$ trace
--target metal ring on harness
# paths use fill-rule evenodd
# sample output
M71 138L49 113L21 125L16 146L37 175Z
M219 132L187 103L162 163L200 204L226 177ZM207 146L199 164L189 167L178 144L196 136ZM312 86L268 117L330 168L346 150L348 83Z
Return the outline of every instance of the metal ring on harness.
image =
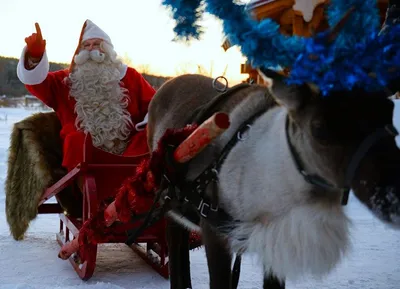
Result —
M212 83L213 88L219 92L226 92L228 87L228 80L223 76L219 76L215 78ZM225 82L225 84L223 88L218 88L216 84L218 79L223 79Z

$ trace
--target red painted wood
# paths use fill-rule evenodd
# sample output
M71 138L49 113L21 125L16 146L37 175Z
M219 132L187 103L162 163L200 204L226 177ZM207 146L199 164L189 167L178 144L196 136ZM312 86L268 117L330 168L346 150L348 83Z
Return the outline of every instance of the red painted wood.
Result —
M203 123L185 140L177 147L174 153L174 158L176 162L182 163L187 162L198 154L209 144L217 137L223 133L230 125L229 116L225 113L220 113L215 114L208 119Z
M57 240L61 247L70 240L69 232L76 238L78 235L84 221L97 212L98 203L110 197L114 197L118 188L126 178L133 175L136 167L144 158L149 157L149 154L142 155L131 157L127 157L114 155L93 147L91 144L91 139L88 135L85 142L84 161L72 170L52 186L47 189L43 195L38 209L39 213L60 213L59 204L45 204L46 201L77 181L80 175L83 179L83 214L82 219L78 219L61 214L59 214L60 220L60 232L56 235ZM168 279L167 245L164 231L153 234L149 234L145 231L137 240L132 249L162 276ZM83 256L79 256L79 251L69 257L70 262L80 278L83 280L89 280L92 276L96 265L97 245L88 245L83 248ZM133 228L140 226L140 221L133 224L126 224L118 223L114 224L114 230L115 234L112 243L124 243L127 239L126 231ZM141 250L143 243L148 247L154 247L149 252L145 250ZM83 259L86 260L82 264L78 261ZM157 258L153 258L155 254Z

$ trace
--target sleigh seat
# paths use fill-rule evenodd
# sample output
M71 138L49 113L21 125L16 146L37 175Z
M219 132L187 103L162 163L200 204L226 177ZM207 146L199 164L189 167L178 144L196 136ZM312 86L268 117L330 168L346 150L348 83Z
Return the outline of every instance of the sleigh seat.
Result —
M132 175L140 162L150 154L127 157L110 154L93 146L90 135L86 136L84 147L84 160L68 173L61 167L62 159L62 148L59 136L61 126L54 112L47 112L33 115L15 124L12 132L6 184L6 213L11 232L16 240L21 240L31 221L39 214L58 214L60 219L60 227L56 237L58 242L61 246L77 237L85 221L94 216L102 205L107 204L113 200L121 183L127 178ZM168 279L167 246L165 236L164 226L155 223L156 229L150 227L138 238L131 248L160 274ZM95 245L91 244L83 247L68 259L81 279L88 280L93 274L96 265L97 243L124 243L127 239L127 231L139 226L140 222L125 224L117 223L112 226L112 236L107 236L106 241L98 240ZM83 192L78 189L77 182L79 176L83 181ZM56 199L56 203L48 202L52 197Z

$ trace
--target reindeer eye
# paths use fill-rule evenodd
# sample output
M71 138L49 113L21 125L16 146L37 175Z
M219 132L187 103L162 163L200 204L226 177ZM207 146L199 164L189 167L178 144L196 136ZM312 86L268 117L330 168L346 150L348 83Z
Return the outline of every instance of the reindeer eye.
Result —
M322 121L316 120L314 120L311 122L311 126L315 129L319 129L323 127Z
M326 141L330 139L330 134L328 129L324 122L319 120L315 120L311 122L311 132L312 136L321 141Z

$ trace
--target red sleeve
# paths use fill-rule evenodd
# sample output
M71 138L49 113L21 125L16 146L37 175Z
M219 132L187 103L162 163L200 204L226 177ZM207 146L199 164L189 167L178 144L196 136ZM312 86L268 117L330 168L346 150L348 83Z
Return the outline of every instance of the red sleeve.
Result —
M49 72L45 80L39 84L31 85L26 84L25 86L30 93L42 101L43 103L55 110L57 105L56 100L57 96L55 92L60 91L61 86L63 86L63 81L67 74L66 70L61 70L53 72Z
M156 91L155 90L150 84L142 75L133 68L129 67L128 69L132 71L132 76L134 79L130 81L132 81L137 93L138 101L138 105L140 117L141 121L144 118L148 111L148 106Z

